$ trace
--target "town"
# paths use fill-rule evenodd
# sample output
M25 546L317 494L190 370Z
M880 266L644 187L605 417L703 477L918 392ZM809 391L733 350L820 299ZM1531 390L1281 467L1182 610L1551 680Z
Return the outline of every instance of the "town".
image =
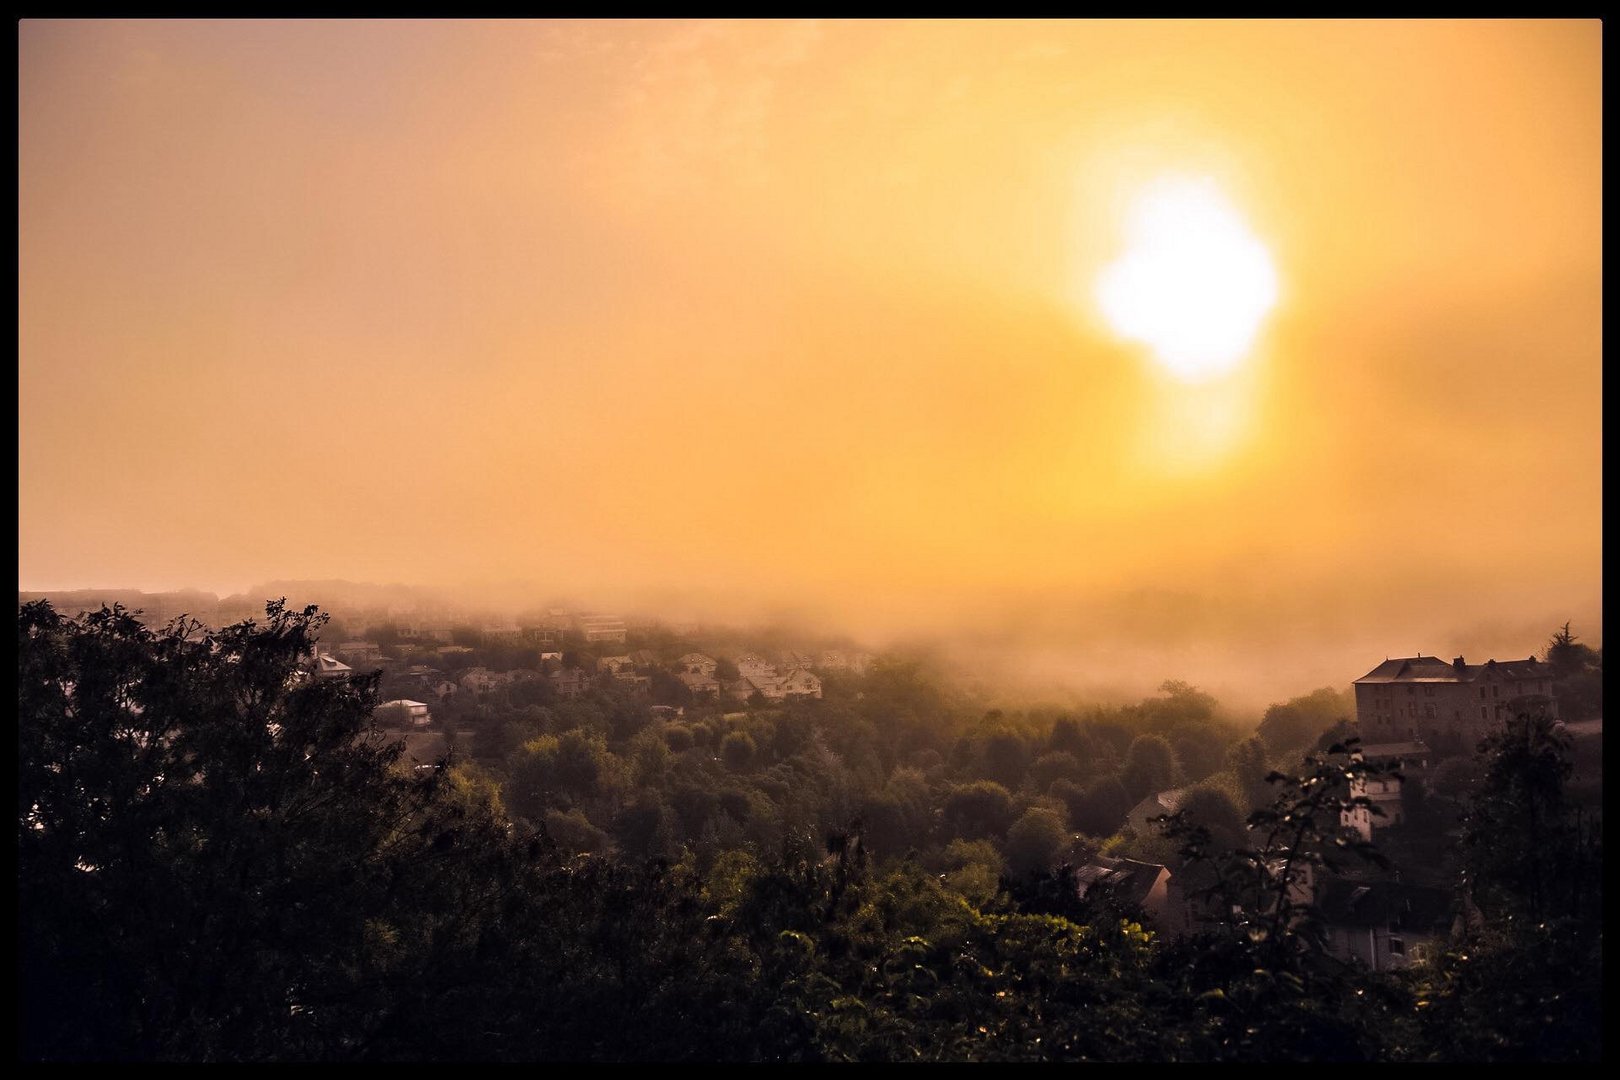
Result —
M1382 861L1302 869L1289 886L1290 903L1316 911L1333 954L1381 972L1432 958L1482 915L1456 886L1456 853L1467 792L1480 778L1473 748L1514 716L1541 715L1572 741L1571 798L1595 821L1601 820L1601 654L1577 643L1566 627L1548 643L1548 655L1469 663L1424 655L1384 659L1340 690L1328 687L1270 707L1254 732L1243 732L1208 694L1182 683L1167 682L1158 698L1077 718L1036 707L1020 717L995 710L975 719L965 698L947 704L948 678L853 646L815 651L751 643L738 631L552 607L523 618L476 624L443 612L383 612L325 627L301 664L308 679L374 682L377 700L367 741L399 747L399 769L419 775L454 767L494 784L519 822L584 855L663 859L730 849L767 853L797 824L822 831L855 822L866 848L878 857L921 856L973 902L990 905L1027 875L1062 870L1076 900L1106 896L1171 937L1197 933L1211 915L1165 823L1178 814L1240 847L1246 815L1267 805L1266 771L1296 766L1299 755L1346 743L1362 766L1335 821L1342 834L1382 850ZM809 747L868 795L828 799L806 815L795 782ZM194 639L208 629L180 607L195 604L217 619L222 608L194 595L140 597L147 626L183 626ZM899 719L868 707L874 698L903 716L925 701L939 712L898 737L853 739L861 727Z

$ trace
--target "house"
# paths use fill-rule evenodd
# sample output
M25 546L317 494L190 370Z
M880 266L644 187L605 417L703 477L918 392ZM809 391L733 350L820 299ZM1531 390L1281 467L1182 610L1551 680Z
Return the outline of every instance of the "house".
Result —
M1184 787L1155 793L1143 799L1127 813L1125 824L1141 836L1158 836L1158 828L1152 823L1152 819L1160 815L1173 814L1178 811L1190 788Z
M1139 908L1162 923L1168 911L1171 871L1163 865L1101 855L1095 855L1075 871L1078 895L1083 898L1098 890L1106 890L1120 901Z
M712 678L718 665L716 660L702 653L692 652L682 656L675 662L675 670L677 674L696 674Z
M460 686L467 691L480 694L490 692L506 684L506 680L489 669L484 667L474 667L463 673L459 681Z
M459 692L460 688L457 683L446 677L441 677L436 679L428 680L423 683L424 688L433 694L441 701Z
M797 668L785 675L776 683L775 689L780 699L794 698L799 699L820 699L822 695L821 679L804 668Z
M334 647L333 652L337 657L354 666L373 665L383 660L380 646L366 641L351 641L340 643Z
M732 682L720 684L721 688L734 699L740 702L745 702L757 692L763 695L765 691L761 684L763 682L765 686L769 686L771 681L764 679L758 681L746 678L740 678Z
M738 659L736 665L740 678L747 680L761 679L772 680L777 677L777 669L774 665L754 654L748 654Z
M428 704L410 699L397 699L380 704L373 714L378 720L402 727L412 727L419 728L428 726L431 722L430 708Z
M317 680L345 679L353 675L353 668L328 654L316 651L312 657L310 671Z
M1403 825L1406 818L1403 801L1404 780L1427 770L1431 752L1425 743L1415 740L1397 743L1363 744L1358 750L1359 756L1368 763L1379 767L1380 772L1352 781L1350 794L1355 797L1367 797L1381 814L1372 814L1368 808L1358 808L1341 812L1341 825L1358 833L1363 840L1371 840L1374 829Z
M1360 961L1375 972L1403 968L1432 957L1447 939L1459 915L1452 895L1448 890L1393 881L1363 882L1333 879L1325 883L1316 901L1331 953L1345 960Z
M1163 917L1158 922L1159 928L1173 938L1210 929L1232 913L1225 910L1216 866L1210 861L1193 861L1182 864L1168 879ZM1305 909L1314 904L1319 896L1321 879L1317 867L1303 859L1286 868L1281 859L1273 859L1267 864L1273 882L1287 870L1290 876L1287 891L1287 899L1296 909L1296 922L1305 916Z
M589 678L584 672L577 669L562 669L551 673L549 677L553 687L558 696L564 698L578 697L589 689Z
M1433 745L1438 738L1470 745L1519 711L1539 708L1556 717L1556 706L1552 698L1553 672L1534 656L1521 660L1468 664L1460 655L1449 663L1435 656L1419 656L1388 659L1354 682L1357 727L1366 742L1398 742L1420 738Z
M598 661L599 672L610 675L619 683L637 689L650 690L651 684L650 676L639 674L632 654L604 657Z
M652 720L659 720L672 721L680 718L684 713L684 709L676 706L658 705L649 706L649 715Z
M712 672L708 674L697 672L683 671L676 676L694 696L716 694L720 689L720 683L712 677Z

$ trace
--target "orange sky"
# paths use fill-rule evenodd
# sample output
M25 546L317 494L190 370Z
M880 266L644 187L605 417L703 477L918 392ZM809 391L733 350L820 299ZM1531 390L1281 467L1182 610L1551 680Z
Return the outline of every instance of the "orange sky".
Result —
M458 586L517 581L617 603L650 597L714 613L788 609L879 632L1013 624L1094 640L1112 624L1222 655L1310 638L1389 653L1450 649L1469 636L1523 655L1566 617L1601 639L1601 24L1590 22L763 23L23 22L19 48L19 587L194 586L226 592L269 578L316 577ZM1123 203L1138 186L1165 172L1213 177L1273 253L1282 295L1238 377L1216 388L1178 385L1100 323L1090 284L1119 249Z

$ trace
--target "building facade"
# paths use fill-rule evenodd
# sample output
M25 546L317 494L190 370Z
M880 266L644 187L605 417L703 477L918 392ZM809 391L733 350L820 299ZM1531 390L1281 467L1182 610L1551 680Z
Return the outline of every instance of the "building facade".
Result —
M1471 744L1521 710L1544 709L1556 716L1552 693L1552 670L1533 656L1521 660L1469 664L1460 656L1448 663L1438 657L1420 656L1387 660L1354 682L1357 723L1361 739L1368 743L1394 743L1420 739L1431 744L1459 739Z

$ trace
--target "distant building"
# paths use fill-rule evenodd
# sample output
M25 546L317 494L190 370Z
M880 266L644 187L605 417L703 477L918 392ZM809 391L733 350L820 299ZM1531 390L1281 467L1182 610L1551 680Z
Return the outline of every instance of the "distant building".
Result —
M801 699L820 699L822 695L821 679L804 668L797 668L782 677L776 684L776 690L782 699L794 698Z
M777 676L777 670L775 665L754 654L750 654L742 656L735 662L740 678L747 680L774 680Z
M474 667L463 673L459 681L461 688L473 693L488 693L505 684L506 680L487 668L481 667Z
M1325 882L1315 900L1326 932L1329 951L1342 959L1358 961L1375 972L1403 968L1432 957L1450 933L1458 918L1453 896L1446 890L1391 881L1365 883L1334 879Z
M312 657L310 671L317 680L324 680L345 679L353 675L353 668L326 653L316 651Z
M756 692L770 702L779 702L789 699L819 699L822 695L820 678L803 669L797 669L785 675L775 675L773 669L766 668L771 674L745 675L724 688L735 700L746 701ZM691 687L690 676L682 676Z
M675 670L677 674L698 674L712 678L719 663L713 658L701 653L693 652L682 656L676 661Z
M1393 743L1421 738L1433 744L1436 739L1459 739L1470 745L1522 709L1541 708L1556 717L1556 707L1552 698L1552 670L1533 656L1523 660L1468 664L1460 656L1451 661L1421 655L1387 660L1354 682L1357 723L1361 738L1368 743Z
M1154 793L1144 798L1129 811L1126 818L1126 824L1140 836L1158 836L1157 827L1152 824L1152 819L1160 815L1175 814L1179 809L1191 787L1183 787Z
M1427 770L1431 750L1419 740L1396 743L1363 744L1359 749L1361 758L1386 770L1377 775L1352 782L1350 794L1356 797L1366 796L1382 814L1374 815L1366 807L1341 812L1341 824L1357 832L1363 840L1370 840L1375 829L1403 825L1406 819L1403 796L1404 780Z
M367 641L351 641L340 643L333 648L334 655L352 665L361 666L380 663L382 659L381 649L378 645Z
M584 672L574 669L562 669L551 673L549 677L553 687L558 696L564 698L576 697L586 692L589 688L589 679Z
M581 614L577 619L578 629L587 643L611 642L622 643L626 641L628 631L625 622L619 616L595 614Z
M397 699L379 704L374 714L378 720L400 725L419 728L428 726L431 722L430 708L428 704L410 699Z
M1140 908L1162 923L1166 916L1169 903L1168 888L1172 873L1166 866L1129 859L1095 855L1075 871L1078 895L1083 898L1098 890L1108 890L1121 901Z
M712 675L699 672L683 671L676 676L694 696L705 696L715 694L720 690L720 684Z

